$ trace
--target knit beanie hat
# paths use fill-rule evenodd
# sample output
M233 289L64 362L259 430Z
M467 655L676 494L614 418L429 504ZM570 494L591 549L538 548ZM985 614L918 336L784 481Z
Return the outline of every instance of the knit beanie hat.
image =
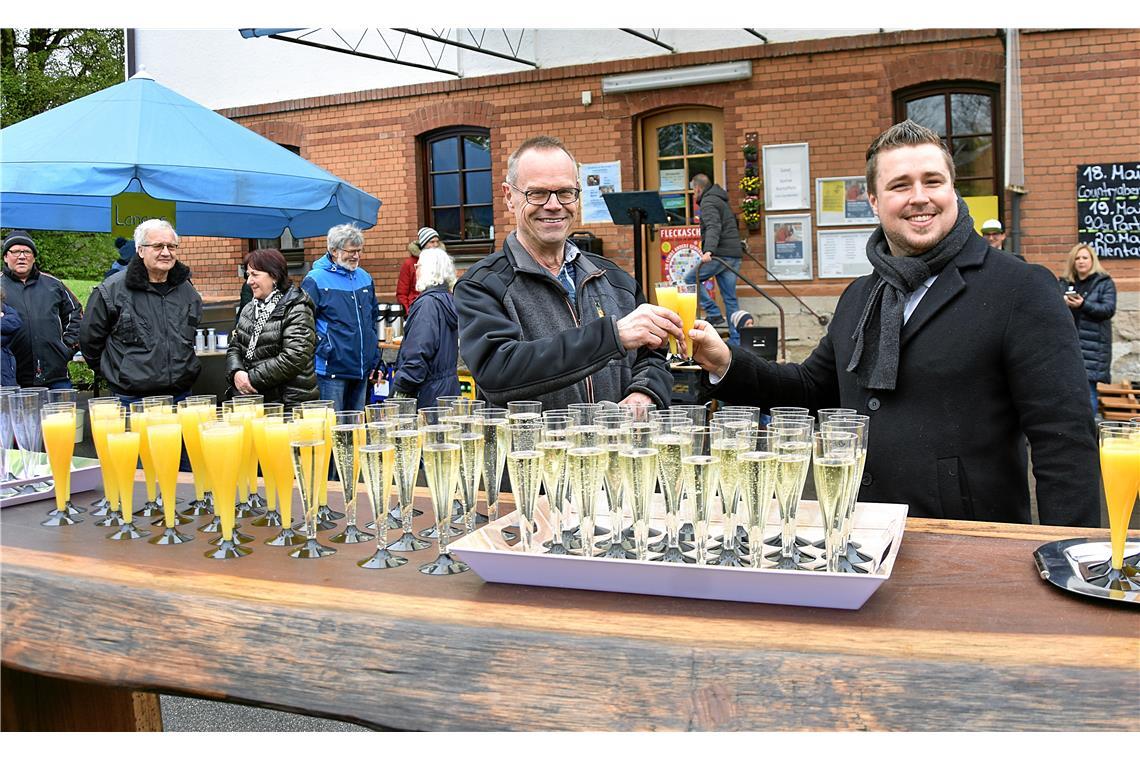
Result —
M430 241L434 238L440 237L439 233L434 229L430 227L422 227L417 234L417 242L421 249Z
M748 312L743 310L739 310L731 314L730 321L734 328L739 329L744 325L742 324L755 318Z
M22 230L14 230L3 240L2 247L2 253L6 254L13 245L20 244L27 246L32 250L33 254L38 255L38 251L34 241L26 231Z

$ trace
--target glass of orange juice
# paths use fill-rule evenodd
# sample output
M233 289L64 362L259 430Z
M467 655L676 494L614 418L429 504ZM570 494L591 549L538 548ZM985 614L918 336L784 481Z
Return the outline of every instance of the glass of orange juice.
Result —
M176 415L168 410L150 410L145 434L161 496L164 532L151 539L150 543L162 545L176 545L193 540L193 536L180 533L177 528L181 521L189 522L193 520L176 513L176 491L182 443L182 428Z
M61 402L44 405L40 410L42 436L48 458L54 485L56 508L48 513L48 518L40 524L47 526L59 526L75 524L80 521L73 516L80 512L70 502L70 483L71 465L75 442L76 414L75 402Z
M692 356L692 340L688 333L693 327L697 312L697 285L693 284L681 283L676 286L677 290L676 301L677 308L675 310L681 318L683 331L685 335L685 349L684 354L687 358Z
M294 481L291 446L292 440L300 435L295 423L282 417L269 417L263 426L265 438L265 457L262 461L263 469L272 479L276 487L279 518L282 529L277 536L265 541L266 545L275 546L295 546L305 543L305 538L294 527L292 516Z
M142 538L151 534L148 530L138 530L133 525L133 501L135 478L139 463L140 435L137 431L124 430L120 432L112 432L107 434L107 449L114 475L120 503L120 512L123 523L117 531L106 537L113 540L126 540Z
M146 500L143 507L137 512L137 516L144 517L152 517L162 514L162 509L158 502L157 482L150 451L146 432L150 411L153 409L157 410L161 408L149 406L143 401L130 403L130 426L132 430L140 434L140 450L139 454L143 469L146 488Z
M655 292L657 304L662 307L679 314L678 293L678 287L676 283L672 282L659 282L655 284ZM678 347L676 339L670 337L669 342L669 353L675 356L678 352Z
M205 463L210 475L211 483L215 489L215 513L218 518L221 536L216 549L207 551L204 556L215 559L226 559L239 557L249 554L251 550L242 546L235 540L236 514L235 509L238 475L241 466L245 432L243 424L232 420L200 422L199 431Z
M282 412L269 412L267 409L264 415L252 418L251 425L255 456L260 469L265 486L265 512L252 521L252 526L282 528L282 519L277 507L278 495L275 474L270 462L270 457L265 430L266 424L270 421L280 423L284 421Z
M1140 487L1140 427L1129 423L1100 422L1098 428L1101 474L1109 520L1111 551L1111 564L1106 574L1089 581L1113 589L1131 591L1140 590L1140 571L1133 567L1124 567L1124 557L1128 526Z
M117 397L102 397L89 399L89 414L93 440L100 465L102 481L107 502L106 508L97 509L92 512L92 516L100 516L104 518L94 524L100 527L117 527L124 523L120 512L118 484L107 442L108 436L113 433L125 432L126 428L126 408L122 406Z
M203 418L204 410L208 408L205 404L195 402L188 398L177 403L177 416L182 427L183 441L190 464L195 494L195 498L191 500L182 514L191 517L210 514L209 506L206 500L206 493L208 489L208 476L203 460L198 427Z

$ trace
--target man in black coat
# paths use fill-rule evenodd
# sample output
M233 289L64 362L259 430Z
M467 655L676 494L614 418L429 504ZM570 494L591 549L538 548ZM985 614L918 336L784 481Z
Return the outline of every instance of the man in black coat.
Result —
M880 222L866 249L875 272L852 283L841 297L826 335L803 364L775 364L723 343L713 328L700 321L693 330L696 360L709 372L708 383L719 398L765 406L852 407L871 418L861 500L907 503L911 516L1024 523L1030 520L1025 437L1032 447L1040 520L1047 524L1094 526L1099 522L1097 451L1083 369L1074 332L1050 271L997 252L976 234L964 202L955 194L953 161L936 134L908 120L879 135L866 153L868 189Z
M742 255L742 246L735 215L731 209L726 191L703 174L695 174L689 183L694 192L694 200L699 206L702 246L700 277L702 283L714 277L720 290L725 309L723 316L716 303L702 286L698 288L699 303L708 321L716 327L725 326L725 318L738 311L735 270L740 270ZM735 326L728 323L729 343L738 344L739 334ZM696 273L695 268L687 274L686 282L696 283ZM720 261L712 261L713 256L726 261L733 269L726 268Z

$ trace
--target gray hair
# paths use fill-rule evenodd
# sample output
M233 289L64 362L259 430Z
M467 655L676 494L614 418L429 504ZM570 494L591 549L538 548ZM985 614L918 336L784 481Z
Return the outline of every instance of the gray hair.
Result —
M423 250L418 259L415 290L424 291L434 286L445 285L451 291L457 279L456 271L451 257L441 249L429 248Z
M543 135L531 138L523 142L511 155L508 160L508 168L506 178L507 183L513 185L517 182L518 168L518 163L522 155L531 150L561 150L576 164L577 162L561 140L555 137Z
M351 224L343 224L332 227L327 234L327 247L329 251L344 250L346 245L364 246L364 237L362 231L357 227Z
M690 189L699 189L703 190L711 186L711 181L707 175L703 173L694 174L690 181Z
M136 227L133 234L133 238L136 248L140 248L147 243L147 236L149 232L153 230L164 229L168 230L173 234L175 243L179 243L179 237L171 224L166 220L157 218L153 218L144 221Z
M877 195L876 181L877 157L879 153L901 147L928 144L936 145L941 151L948 167L951 183L955 182L955 168L953 159L944 142L935 132L907 118L907 120L894 125L876 137L866 151L866 177L868 193Z

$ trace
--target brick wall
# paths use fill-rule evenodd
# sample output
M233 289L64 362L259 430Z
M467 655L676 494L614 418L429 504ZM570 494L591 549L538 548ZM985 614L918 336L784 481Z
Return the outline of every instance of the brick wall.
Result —
M507 155L524 138L546 132L562 138L580 162L621 160L623 190L641 188L638 129L641 117L678 105L723 108L729 195L735 204L741 199L734 182L743 174L743 158L738 149L746 132L757 132L761 144L809 142L813 199L815 177L863 174L866 144L892 122L894 90L939 79L1003 83L1004 49L996 30L955 29L876 34L600 63L424 84L229 109L222 113L277 141L299 146L303 156L382 199L378 225L366 233L365 267L375 276L381 297L393 300L397 272L407 243L425 218L418 173L417 136L440 127L465 124L490 128L496 178L505 175ZM1029 30L1021 35L1027 194L1024 199L1022 249L1030 259L1059 272L1063 256L1075 240L1074 166L1079 163L1136 159L1140 150L1140 30ZM616 95L601 95L601 76L623 72L747 59L754 65L752 81ZM234 272L244 250L243 240L193 239L184 247L198 286L208 297L234 297L240 286ZM628 227L586 226L604 241L606 253L632 272L632 237ZM1107 264L1123 291L1140 291L1137 261ZM835 298L847 281L817 281L793 285L801 296ZM495 229L499 241L513 226L500 197L495 198ZM748 236L753 252L764 251L762 234ZM321 254L323 240L311 240L308 258ZM763 272L749 263L745 274L763 283ZM580 104L583 89L595 93L591 107Z

